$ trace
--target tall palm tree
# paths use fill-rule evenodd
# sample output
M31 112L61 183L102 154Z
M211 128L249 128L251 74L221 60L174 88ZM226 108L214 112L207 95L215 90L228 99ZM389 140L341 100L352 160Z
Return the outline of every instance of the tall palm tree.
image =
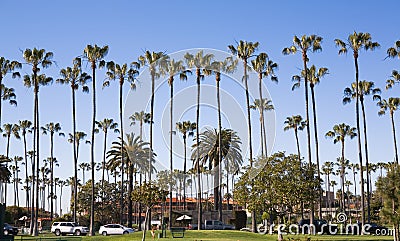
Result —
M295 138L296 139L297 153L299 161L300 164L301 162L300 146L299 142L298 133L299 129L301 132L305 127L307 124L305 123L307 122L302 119L301 115L293 115L295 116L287 117L284 123L285 124L284 131L286 131L292 129L294 130Z
M8 123L3 125L3 130L2 128L3 134L3 138L4 136L7 140L6 149L6 158L9 158L10 142L12 136L13 136L17 139L20 139L19 130L19 126L16 124L10 124ZM4 190L4 203L7 203L7 183L5 183ZM7 162L5 165L7 166Z
M73 219L74 217L74 212L75 214L75 218L76 220L77 203L78 197L77 199L78 185L78 175L77 171L78 171L77 163L79 159L79 152L80 142L85 140L87 135L86 133L80 131L76 131L74 136L70 132L69 135L68 142L73 144L74 154L75 152L74 159L76 156L76 166L74 160L74 175L71 180L74 183L71 183L71 187L73 198L72 202L73 212ZM86 141L87 144L90 141Z
M344 96L343 103L345 104L350 103L352 99L356 99L357 95L355 91L358 89L358 93L359 99L361 106L363 123L364 141L365 156L366 170L367 174L369 171L369 159L368 150L367 133L367 129L365 109L364 98L369 95L373 95L373 100L381 100L380 94L381 90L378 88L374 88L374 82L370 82L364 80L359 82L358 88L356 88L356 84L354 81L350 87L345 88L344 92ZM367 185L367 219L370 223L370 190L369 192L370 186L369 176L368 174L366 179Z
M368 33L364 33L360 32L358 33L354 31L354 33L349 35L346 42L339 39L335 39L335 43L340 49L338 54L347 54L348 50L352 50L353 54L354 62L355 66L356 98L356 124L358 140L358 150L359 162L360 166L363 166L361 140L360 128L359 107L359 69L358 62L359 52L363 49L367 51L369 50L373 50L380 46L379 43L371 41L371 35ZM364 178L363 173L364 172L360 171L361 187L361 208L362 212L361 223L363 227L365 221L364 204Z
M33 236L38 236L38 219L39 196L38 198L39 190L39 185L38 181L39 177L39 164L40 160L39 145L40 147L39 138L39 125L40 127L39 118L39 85L47 85L52 82L52 78L44 76L44 74L38 75L41 69L47 68L51 66L53 62L52 60L53 54L52 52L46 52L46 50L42 49L33 48L32 50L28 48L23 53L23 57L27 65L32 67L32 76L26 75L24 77L24 85L28 87L28 88L33 87L34 95L34 110L33 125L34 131L33 146L36 159L35 160L36 175L32 174L34 180L36 177L36 192L32 189L32 194L37 194L35 197L32 195L32 202L31 221L31 225L30 229Z
M26 202L26 206L29 210L29 200L28 175L29 177L28 170L28 159L27 144L26 137L27 133L31 133L32 131L32 122L28 120L19 120L19 121L18 125L23 139L24 151L25 174L25 182ZM35 170L32 170L32 174L34 171Z
M62 216L62 201L63 187L68 186L68 182L65 180L59 179L57 183L55 184L60 186L60 193L59 204L60 212L59 210L59 215Z
M398 98L390 97L388 100L384 99L378 102L378 107L379 105L380 109L378 113L379 116L386 114L387 109L388 110L390 115L392 126L392 130L394 143L395 159L396 164L399 164L397 148L396 132L395 127L394 116L394 112L399 109L400 103L400 98Z
M105 65L104 57L107 55L109 49L107 45L102 47L95 45L93 46L88 44L84 50L83 58L87 60L91 64L92 74L92 120L91 143L91 162L92 168L91 173L91 177L93 184L95 181L95 159L94 154L95 138L96 106L96 69L104 67ZM90 235L93 236L95 235L94 224L94 216L95 188L92 184L91 199L90 224Z
M261 155L264 156L264 152L266 157L267 155L267 147L266 142L267 144L266 135L266 131L264 117L264 112L266 111L270 111L274 110L274 107L271 100L265 98L263 99L255 99L252 105L250 105L250 108L254 110L258 110L259 112L260 118L260 139L262 143Z
M170 87L170 140L169 147L170 169L170 175L172 175L173 169L173 151L172 153L173 140L172 135L175 133L173 129L173 108L174 98L173 100L174 92L174 76L179 75L179 79L182 81L187 81L187 76L190 72L190 70L186 70L182 60L176 61L177 60L167 58L165 62L162 63L161 69L161 73L168 76L168 83ZM172 224L172 183L169 186L169 196L170 194L169 203L169 225L171 228Z
M118 128L118 123L115 123L113 119L104 118L102 121L96 121L96 124L99 129L103 131L104 135L103 154L103 159L102 166L101 164L102 170L101 189L104 190L105 171L106 163L106 158L107 142L108 130L112 130L115 133L120 133L119 129ZM123 170L122 166L121 165L121 170ZM104 197L104 195L101 196Z
M139 128L140 136L139 134L141 141L143 138L142 139L143 128L143 124L150 124L150 121L151 117L150 113L146 113L143 111L139 112L136 112L129 117L129 118L131 121L131 126L137 124L135 123L139 122Z
M196 121L196 145L199 145L199 138L200 132L199 134L200 122L200 102L201 80L204 79L204 72L209 72L212 59L214 58L214 54L206 54L201 50L194 55L187 52L184 56L186 64L189 68L195 68L196 73L197 95ZM198 226L198 230L202 229L201 228L202 218L202 200L201 189L200 170L199 162L196 167L198 178L198 190L197 199L198 221L197 219ZM197 152L196 155L198 160L201 153Z
M278 79L276 75L275 76L275 72L278 68L278 64L269 59L268 55L265 53L260 53L255 59L251 61L252 67L253 68L256 73L257 71L259 82L259 100L263 100L262 87L262 81L264 77L268 77L270 76L271 81L278 83ZM267 154L267 140L265 127L264 120L264 110L265 109L261 108L259 109L260 113L260 123L261 143L262 143L261 147L262 156L264 156L264 149L265 151L265 156L269 156ZM259 107L263 107L261 104Z
M341 159L339 159L340 164L341 163L345 161L345 140L348 136L351 140L352 139L356 136L357 136L356 128L350 126L344 123L341 123L341 124L333 126L333 130L329 131L325 134L326 137L334 139L333 140L334 144L338 143L339 141L341 144ZM344 165L340 165L340 171L342 182L341 180L342 201L342 207L345 213L344 186L344 181L345 169Z
M107 153L107 157L111 163L112 162L117 163L121 161L121 156L125 156L123 160L126 163L128 171L128 194L132 193L133 189L133 173L135 168L140 169L146 168L149 166L145 163L148 161L149 152L151 152L149 147L149 143L141 140L139 136L135 137L133 133L126 135L126 142L121 139L112 143L113 146L111 148ZM128 226L132 226L132 217L133 205L132 200L130 197L128 200ZM153 152L152 163L156 162L154 161L155 153ZM120 153L123 149L124 154ZM152 164L152 170L154 167ZM121 166L120 164L116 166Z
M1 126L2 108L2 101L8 101L12 105L16 105L17 102L15 100L16 96L13 88L8 88L3 84L3 80L6 75L10 73L11 73L12 77L13 78L20 77L20 73L16 71L14 72L15 69L21 69L22 67L21 63L20 63L16 61L11 61L2 57L0 57L0 98L1 96L0 103L0 124Z
M193 123L189 121L185 121L181 122L177 122L176 124L176 128L182 135L184 146L184 157L183 170L184 178L186 178L187 171L187 161L186 156L187 156L186 152L187 146L187 137L193 136L194 134L194 130L196 130L196 123ZM184 210L186 210L186 183L184 180L183 185L183 202Z
M153 151L153 129L154 111L155 89L155 80L159 78L161 75L160 70L160 66L161 66L165 65L163 63L168 60L168 56L165 53L161 52L154 52L146 51L143 55L138 58L138 61L141 66L147 66L149 69L151 80L151 95L150 118L150 141L149 139L151 153L150 151L149 156L149 169L147 170L151 170L151 165L152 165L151 161L153 156L151 152ZM151 181L151 172L149 172L149 181Z
M80 163L79 165L79 169L82 170L82 184L84 185L86 183L85 180L85 172L90 170L90 163L82 162L84 163Z
M321 68L317 69L316 65L312 65L308 70L307 68L307 77L310 84L311 94L312 107L313 117L314 131L315 147L316 161L318 173L318 177L320 180L320 170L319 151L319 147L317 121L316 105L315 94L315 85L319 84L321 78L328 74L328 69L326 68ZM293 80L297 82L293 85L292 90L301 86L300 85L301 78L305 78L306 75L304 69L301 73L301 77L299 76L293 76L292 79ZM319 212L319 218L322 219L322 211L321 207L322 199L322 194L320 191L319 200L319 206L318 204Z
M251 57L253 57L258 48L259 42L249 42L241 40L235 44L238 46L229 45L228 48L232 54L236 56L243 61L243 67L244 71L243 78L245 85L246 102L247 112L248 126L249 148L249 152L250 166L253 167L253 159L252 136L252 128L251 124L250 105L250 101L248 85L248 79L247 70L249 69L248 64ZM252 217L252 231L256 233L256 219L255 215L257 214L253 210Z
M222 131L221 108L220 101L220 90L221 72L228 74L233 73L236 69L237 64L239 60L235 60L231 57L227 57L224 61L214 61L211 65L212 70L211 72L215 74L216 79L217 95L218 120L218 132L221 133ZM220 180L218 182L219 192L218 196L214 198L216 204L218 203L219 216L219 220L222 221L222 196L221 191L222 185L221 164L218 167L219 176ZM218 150L218 163L222 164L222 150L221 146L222 140L221 141L222 136L220 134L218 142L219 143Z
M89 75L81 70L81 58L75 58L73 62L73 67L69 67L60 70L60 76L62 77L56 80L57 83L69 85L71 87L72 105L72 122L73 128L72 133L76 133L76 101L75 94L77 89L81 86L83 92L88 93L89 89L86 84L91 78ZM76 150L75 145L76 147L76 142L75 135L72 136L73 144L73 153L74 169L74 173L75 181L77 181L78 163ZM74 202L72 213L72 217L75 223L76 221L76 202ZM78 199L77 198L77 183L74 183L73 187L75 190L74 194L75 194L74 200Z
M140 67L139 63L133 62L129 68L127 64L121 65L117 64L111 61L106 64L108 71L106 72L107 80L103 83L103 87L108 86L109 84L109 80L119 80L119 106L120 128L120 137L122 140L124 136L123 123L123 87L126 80L130 85L130 89L134 90L136 87L135 79L139 72L138 70ZM122 184L121 193L121 197L120 201L121 209L121 213L120 217L122 218L123 211L123 203L124 189ZM122 167L121 165L121 170L124 170L124 163L125 162L121 161ZM125 157L121 156L121 160ZM122 155L123 153L122 149L121 151ZM122 219L120 220L122 224ZM104 174L104 169L103 172ZM123 178L122 181L123 183Z
M354 191L354 194L355 198L358 198L357 197L357 190L356 186L357 188L356 181L356 175L360 169L358 163L351 163L350 166L351 169L353 174ZM355 200L355 205L356 210L358 210L357 203ZM356 200L358 199L354 199Z
M50 186L51 190L50 195L51 202L50 209L50 217L51 221L53 218L54 206L53 198L54 200L54 161L53 163L54 157L54 135L56 132L60 136L65 136L65 134L61 131L61 127L60 123L55 123L51 122L42 127L41 126L42 133L45 135L49 134L50 136Z

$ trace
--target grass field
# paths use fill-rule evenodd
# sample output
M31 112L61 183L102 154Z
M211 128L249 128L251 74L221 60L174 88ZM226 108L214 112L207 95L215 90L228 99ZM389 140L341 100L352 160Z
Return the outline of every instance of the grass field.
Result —
M158 239L158 234L157 232L155 240L160 240L169 241L173 240L192 241L254 241L258 240L275 241L277 240L277 235L264 235L247 232L237 231L216 231L209 230L205 231L185 231L185 238L173 238L169 231L167 231L167 238ZM390 236L374 236L370 235L366 236L338 235L333 236L325 235L306 236L304 235L285 235L283 240L300 241L306 241L309 236L314 241L321 241L325 240L336 241L356 241L360 240L371 241L375 240L386 241L390 241L394 239ZM137 232L133 234L121 236L103 236L99 235L91 237L83 237L81 241L137 241L141 240L142 232ZM26 237L16 236L14 240L41 240L37 238L31 239L33 237ZM52 239L57 240L56 236L49 234L41 237L43 241ZM153 240L149 232L147 232L146 239L150 241ZM63 240L68 240L68 238L60 237ZM72 241L78 241L75 239L69 239Z

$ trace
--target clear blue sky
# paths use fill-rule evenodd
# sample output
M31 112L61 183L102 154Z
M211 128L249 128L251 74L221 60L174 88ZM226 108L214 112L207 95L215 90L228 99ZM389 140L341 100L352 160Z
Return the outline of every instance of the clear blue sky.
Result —
M282 48L291 46L293 35L316 34L323 37L322 52L309 55L310 63L320 67L328 67L330 73L316 89L321 161L335 160L340 154L340 147L325 139L324 135L335 124L343 122L355 126L354 105L342 106L343 89L354 81L354 67L352 55L338 56L333 40L337 38L344 39L354 31L371 33L373 40L379 42L382 47L374 52L360 53L360 80L374 81L377 87L384 89L385 80L390 76L392 69L399 69L400 60L384 60L387 48L391 47L400 36L395 27L399 25L397 14L390 14L390 9L398 9L398 1L383 1L378 4L374 1L264 1L52 1L1 1L2 31L0 43L0 56L23 62L22 51L27 48L43 48L54 53L56 64L42 72L56 79L60 69L70 65L73 58L81 54L87 44L109 45L110 49L106 61L113 60L119 63L132 62L146 50L170 53L193 48L210 48L224 51L237 40L258 41L260 45L259 51L267 52L272 60L279 64L278 85L265 81L276 110L276 136L273 151L285 150L289 153L296 153L293 132L283 132L283 123L286 117L296 114L304 115L304 104L303 89L291 92L291 76L299 73L302 66L300 55L286 56L281 55ZM55 85L41 88L40 95L40 123L60 122L65 133L71 132L71 118L70 89L66 86ZM366 102L369 134L370 161L393 161L393 148L389 116L377 117L378 108L369 98ZM6 86L16 88L18 108L3 104L2 123L14 123L22 119L32 119L32 90L25 88L20 80L7 77L4 82ZM168 92L166 85L161 85L156 100L155 150L161 163L168 163L168 154L165 142L161 137L166 129L156 120L168 121L168 115L162 115L167 110ZM98 72L98 110L97 119L110 118L118 121L118 95L116 82L109 88L101 90L101 82L104 78L104 69ZM55 154L60 163L60 168L56 168L55 175L65 179L73 174L71 145L63 138L56 137ZM77 109L78 130L84 130L90 138L91 96L87 94L77 93ZM244 94L239 85L227 84L221 86L231 98L244 107ZM243 114L236 114L234 105L227 104L221 108L226 112L225 125L241 118ZM215 110L204 107L202 123L215 126ZM346 157L356 163L356 138L346 146ZM188 107L187 113L174 112L177 119L195 121L194 110ZM177 84L176 91L184 94L195 82L194 77L190 77L187 83ZM11 155L22 155L22 142L12 139ZM79 162L90 162L89 145L82 145ZM43 160L49 153L48 135L41 138ZM254 142L258 143L258 115L253 112ZM96 160L101 161L102 135L96 141ZM135 94L149 91L144 83L136 91L129 93L129 98L134 98ZM399 86L389 91L383 91L382 97L397 96ZM182 97L182 102L190 106L195 104L194 96ZM301 133L302 153L306 154L305 133ZM129 106L136 112L142 109L132 101ZM180 154L175 157L176 167L181 167ZM5 152L5 138L0 141L1 152ZM178 137L174 137L176 150L181 147ZM20 72L25 75L31 72L27 65ZM213 78L205 79L204 84L214 85ZM239 129L239 133L246 133L245 121ZM110 142L116 139L116 135L112 133L109 137ZM242 137L243 143L247 143L246 136ZM124 95L128 97L127 87ZM202 98L209 99L205 94Z

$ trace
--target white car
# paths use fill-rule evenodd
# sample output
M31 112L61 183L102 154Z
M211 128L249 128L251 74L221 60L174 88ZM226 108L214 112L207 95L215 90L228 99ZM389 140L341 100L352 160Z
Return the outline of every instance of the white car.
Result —
M102 234L103 236L112 235L123 235L132 233L135 231L131 228L129 228L119 224L108 224L100 227L99 232L99 234Z
M53 233L57 236L69 234L72 234L78 236L84 235L83 236L87 235L88 232L89 234L89 228L82 226L78 225L77 223L71 222L55 222L52 224L51 231Z

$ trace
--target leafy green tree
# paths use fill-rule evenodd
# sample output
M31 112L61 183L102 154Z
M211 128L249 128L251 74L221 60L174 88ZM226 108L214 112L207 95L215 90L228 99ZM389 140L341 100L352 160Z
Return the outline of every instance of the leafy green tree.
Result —
M91 176L92 181L96 180L95 179L95 163L94 150L95 142L96 106L96 69L104 67L105 65L104 57L108 54L108 49L109 49L107 45L102 47L96 45L92 46L93 45L87 45L84 50L83 58L87 60L90 63L92 71L92 120L91 143L91 163L92 167ZM92 187L92 202L90 214L90 235L93 236L95 235L94 224L94 205L95 201L94 196L94 184Z
M360 32L358 33L354 31L354 33L349 35L346 41L335 39L335 43L340 49L338 54L346 54L350 49L353 53L355 68L355 73L356 91L355 89L356 97L356 124L358 140L358 150L359 162L360 166L363 166L363 162L362 153L360 128L359 97L359 69L358 62L359 52L363 49L367 51L370 50L372 51L380 46L378 42L372 42L372 36L368 33L364 33ZM365 221L364 202L364 195L361 195L361 208L362 212L361 223L363 227ZM364 178L362 170L360 173L361 187L361 193L364 194Z
M384 206L381 212L382 216L392 224L394 228L394 232L393 236L395 241L399 241L400 239L399 227L400 223L400 205L399 207L400 199L400 167L397 163L390 166L390 168L385 177L379 177L376 184L378 193L383 197Z
M0 57L0 124L1 126L2 108L2 101L7 101L12 105L17 105L17 103L15 99L16 97L15 93L13 88L8 88L3 84L3 80L6 76L7 74L11 73L12 77L13 78L20 77L20 72L14 70L18 69L22 69L22 64L16 61L11 61L2 57Z
M394 112L399 109L400 103L400 98L389 97L391 98L387 99L389 100L383 99L377 103L380 108L378 115L383 115L387 112L385 111L389 111L390 116L392 125L392 130L394 143L395 159L396 164L400 163L399 162L398 158L397 145L396 134L394 118Z
M200 125L200 100L201 86L201 82L204 78L204 74L210 73L211 62L214 57L214 54L206 54L201 50L194 55L189 53L185 53L184 57L186 64L189 68L195 68L196 73L197 95L196 121L196 126L199 128L196 128L196 145L199 145L199 141L200 135L199 131ZM197 222L199 231L201 229L202 219L202 195L201 190L200 169L200 165L196 166L198 179L197 181L198 183L197 201L198 218ZM196 153L197 159L199 159L200 152Z
M339 143L341 144L341 160L339 157L339 163L343 163L346 159L345 158L345 141L347 136L351 139L352 139L357 136L356 129L356 128L350 126L344 123L341 123L341 124L333 126L333 130L327 132L325 135L328 138L332 138L334 143L334 144ZM344 189L345 177L345 166L342 164L340 165L341 185L341 189L342 193L345 193ZM344 195L342 195L342 209L345 210L345 204Z
M11 159L4 155L0 155L0 182L2 183L6 183L10 182L10 179L12 175L10 171L5 163L11 162Z
M152 207L157 204L165 200L166 196L168 195L168 191L165 191L155 184L150 182L145 182L138 188L134 189L131 194L131 199L136 202L139 202L146 207L145 223L147 223L147 220L149 216L149 213ZM147 226L145 224L145 228L143 233L142 240L143 241L145 240L146 230Z
M303 121L302 117L299 115L294 115L296 116L288 117L287 117L284 123L285 124L284 131L286 131L292 129L294 130L295 138L296 139L297 153L299 163L301 163L300 145L299 142L298 133L299 129L301 132L307 124L306 125L306 121Z
M244 70L243 79L245 84L245 88L246 100L248 126L249 148L249 154L250 166L253 166L253 159L252 136L252 128L251 124L250 105L247 70L249 69L248 64L250 59L258 49L259 43L257 42L249 42L241 40L235 44L238 46L229 45L228 48L232 54L238 57L243 63L243 72ZM255 213L252 213L252 231L256 233L256 224Z
M261 151L263 156L265 151L266 157L268 152L267 147L267 140L265 127L264 112L266 110L272 110L270 109L264 109L263 100L264 100L263 96L262 91L262 82L263 78L266 78L270 77L271 81L278 83L278 79L274 72L278 69L278 64L269 59L267 53L259 53L255 59L251 61L252 68L257 72L259 81L259 101L260 106L258 105L260 116L260 125L261 147ZM249 108L255 109L251 107L255 105L253 105Z
M358 94L361 106L363 123L364 144L365 154L366 172L369 173L369 156L368 152L367 131L366 117L365 110L365 106L364 101L365 97L369 95L373 95L373 100L379 100L381 99L380 95L381 91L379 88L374 88L374 82L364 81L359 81L359 85L356 89L356 84L354 81L350 87L345 88L344 92L344 96L343 103L346 104L351 102L351 100L356 98L357 94L354 92L358 89L359 93ZM370 182L368 174L366 179L367 185L367 220L370 220Z

